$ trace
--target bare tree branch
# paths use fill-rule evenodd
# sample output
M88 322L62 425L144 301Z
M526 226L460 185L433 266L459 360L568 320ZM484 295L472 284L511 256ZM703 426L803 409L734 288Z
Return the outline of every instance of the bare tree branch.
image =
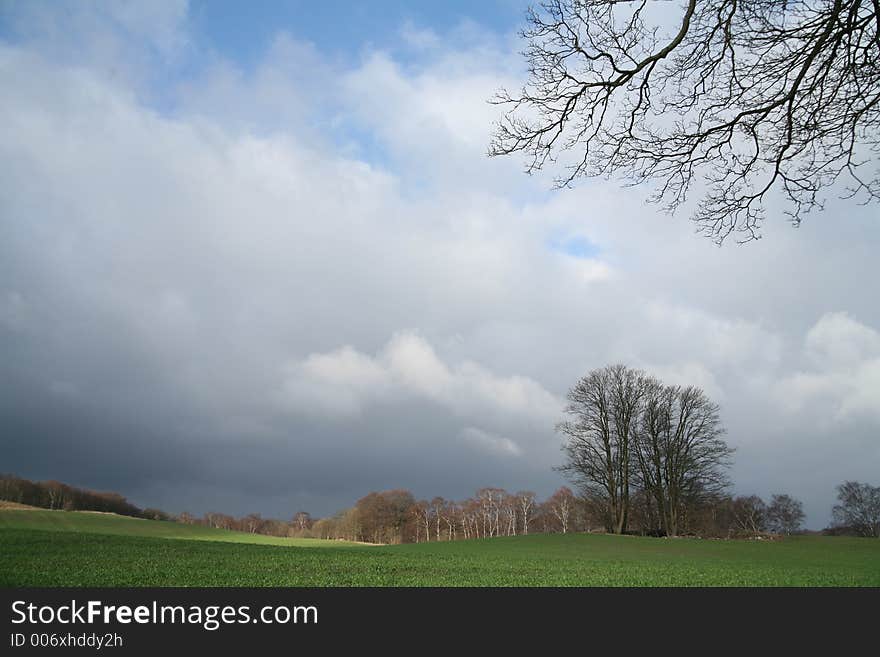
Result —
M734 233L740 242L759 238L768 194L779 189L786 200L786 213L796 226L810 210L823 208L822 191L842 180L846 196L866 203L880 199L880 179L876 165L880 144L880 0L687 0L666 39L658 19L648 20L660 3L647 0L549 0L527 14L528 26L523 32L529 79L517 94L502 89L492 101L507 107L488 150L491 156L525 153L529 174L555 162L563 152L574 158L556 182L562 188L579 178L616 175L631 184L654 183L651 199L672 212L685 202L692 187L702 194L692 217L702 232L720 243Z

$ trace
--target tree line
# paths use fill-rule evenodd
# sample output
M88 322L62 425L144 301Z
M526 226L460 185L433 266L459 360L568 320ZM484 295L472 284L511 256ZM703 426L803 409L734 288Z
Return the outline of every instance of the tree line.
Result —
M47 509L101 511L154 520L170 521L235 531L277 536L337 539L376 543L398 543L460 540L541 533L605 532L607 513L603 502L588 494L578 494L565 485L541 502L533 491L510 492L498 487L480 487L472 497L457 501L437 497L419 500L405 488L372 492L358 500L354 506L322 519L301 510L289 520L264 518L256 512L239 517L212 511L199 516L184 512L176 515L152 508L140 509L118 493L90 491L54 481L35 482L11 475L0 475L0 499ZM709 503L685 508L681 526L684 534L704 537L733 538L791 534L801 531L804 515L801 502L786 494L777 494L767 503L759 497L719 495ZM880 487L850 481L837 486L838 502L833 509L834 522L824 534L880 537ZM629 534L658 535L643 492L639 492L630 500Z
M520 535L538 532L559 533L593 530L592 518L569 487L563 486L544 501L539 501L533 491L509 492L501 487L481 487L472 497L462 500L448 500L441 497L419 500L409 491L402 489L373 492L361 498L353 507L314 522L304 535L320 538L334 538L378 543L429 542Z
M66 510L82 510L108 512L129 516L144 517L145 511L132 504L123 496L114 492L101 492L76 487L53 480L36 482L14 476L10 474L0 474L0 499L31 506L49 509Z
M288 521L264 519L254 513L239 519L224 514L206 513L200 519L185 513L177 517L179 521L226 529L282 536L345 540L385 544L447 541L533 534L557 534L607 531L605 506L593 496L575 493L569 486L563 486L542 501L531 491L510 492L498 487L482 487L471 497L461 500L449 500L442 497L418 499L406 488L372 492L358 500L353 506L328 517L315 518L303 510ZM709 538L765 538L801 533L805 516L801 502L788 494L775 494L767 501L756 495L735 496L720 494L697 505L683 507L679 534ZM831 535L880 536L880 488L856 482L846 482L838 487L838 503L833 510L834 524L822 532ZM638 492L631 501L629 533L646 536L661 536L649 510L650 504L643 492Z

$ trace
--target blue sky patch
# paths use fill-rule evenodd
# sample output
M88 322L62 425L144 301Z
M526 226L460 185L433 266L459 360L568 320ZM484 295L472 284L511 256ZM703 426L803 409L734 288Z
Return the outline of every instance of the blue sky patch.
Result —
M330 0L319 4L297 0L286 1L256 0L246 3L229 0L194 0L189 13L194 31L221 55L234 61L246 69L259 63L267 45L278 32L286 32L297 38L312 41L321 51L355 57L365 48L388 49L401 43L401 31L406 24L419 29L428 29L440 36L466 22L473 22L497 33L515 32L521 26L528 2L521 0L482 0L478 2L463 0L447 0L443 2L415 2L403 0L379 0L364 4Z
M549 248L575 258L582 259L588 259L596 257L602 250L599 246L584 236L569 236L561 238L553 238L548 243Z

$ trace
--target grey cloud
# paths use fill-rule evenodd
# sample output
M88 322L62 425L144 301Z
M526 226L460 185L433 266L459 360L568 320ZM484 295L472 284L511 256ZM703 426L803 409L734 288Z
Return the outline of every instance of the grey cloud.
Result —
M111 79L85 62L72 67L36 42L0 45L0 83L15 91L0 108L0 420L4 429L2 470L119 490L145 506L287 516L300 509L329 514L372 489L405 486L424 496L464 497L483 484L534 489L544 496L563 482L551 469L560 457L553 421L566 388L590 368L624 360L676 381L699 383L718 399L737 455L734 477L739 492L789 492L806 500L811 526L827 523L835 483L847 478L871 479L879 472L876 345L880 308L865 286L878 275L876 210L835 203L795 231L775 216L760 243L719 248L694 235L685 217L663 217L636 192L588 181L576 189L547 195L548 180L521 177L517 162L487 160L480 145L489 94L510 71L507 51L481 57L431 51L413 72L383 53L352 64L338 80L288 79L292 57L313 63L321 54L280 41L257 72L217 78L217 67L186 89L178 111L161 113L136 94L137 75ZM267 131L248 127L278 99L308 99L311 88L335 113L352 119L398 159L383 166L327 145L340 141L332 125L313 126L297 108ZM574 258L547 246L560 235L582 235L598 248L589 258ZM238 99L260 94L253 118Z

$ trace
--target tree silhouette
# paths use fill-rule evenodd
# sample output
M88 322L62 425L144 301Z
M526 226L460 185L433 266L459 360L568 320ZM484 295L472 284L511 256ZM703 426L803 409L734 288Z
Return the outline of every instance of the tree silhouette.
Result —
M740 242L758 238L769 192L779 189L786 200L785 211L796 226L808 211L822 208L824 188L840 183L844 195L866 203L880 198L876 161L880 140L880 1L869 0L686 0L669 27L670 4L647 0L551 0L529 11L523 35L529 78L518 94L502 89L493 101L507 107L490 144L489 155L527 154L527 172L538 170L565 154L567 160L557 185L568 186L580 177L617 175L632 184L654 183L651 199L672 212L684 202L692 189L702 195L692 216L701 231L720 243L733 233Z

